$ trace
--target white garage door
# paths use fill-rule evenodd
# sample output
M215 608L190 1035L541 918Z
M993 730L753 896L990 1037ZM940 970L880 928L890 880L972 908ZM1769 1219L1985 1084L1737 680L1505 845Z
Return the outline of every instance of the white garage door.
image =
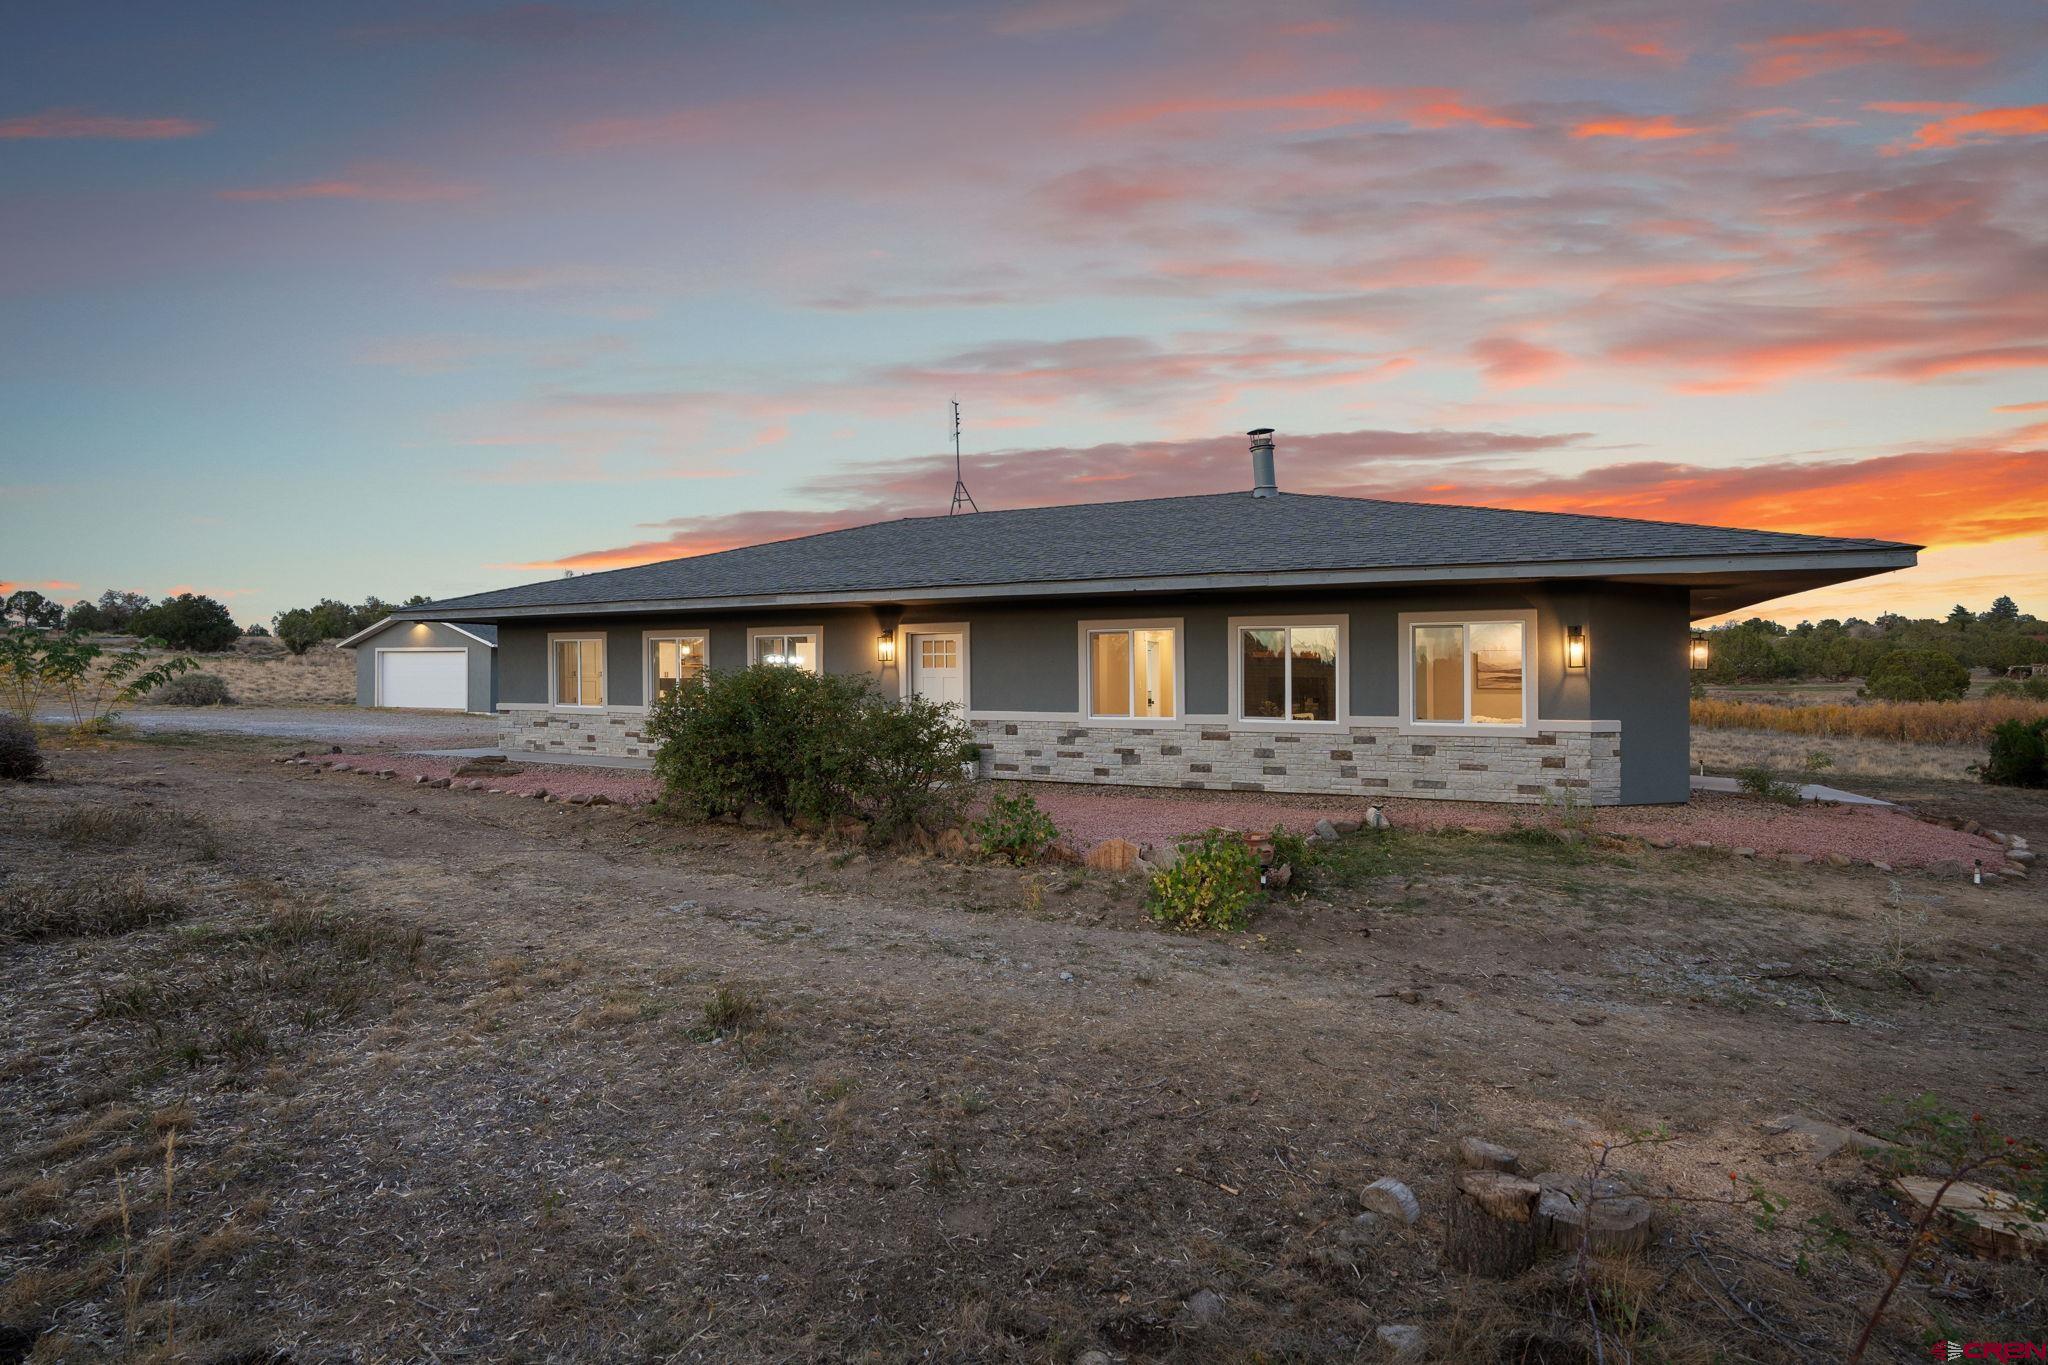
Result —
M379 680L378 705L385 707L465 711L467 704L467 653L462 650L391 650L378 653Z

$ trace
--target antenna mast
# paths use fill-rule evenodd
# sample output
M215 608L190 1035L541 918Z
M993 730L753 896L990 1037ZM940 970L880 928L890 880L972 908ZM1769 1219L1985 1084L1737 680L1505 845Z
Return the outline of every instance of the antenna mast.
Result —
M978 512L978 508L967 488L962 474L960 406L956 398L952 403L952 434L955 451L956 478L949 515L960 514L964 508L971 512Z

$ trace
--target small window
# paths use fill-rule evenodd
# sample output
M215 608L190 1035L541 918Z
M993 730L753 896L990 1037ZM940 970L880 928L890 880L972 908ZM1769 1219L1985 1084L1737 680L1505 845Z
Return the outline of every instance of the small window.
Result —
M919 636L919 667L928 670L948 670L958 666L958 639L951 636Z
M1521 726L1525 723L1526 625L1520 621L1418 624L1412 628L1412 719L1417 723Z
M1333 625L1248 627L1239 629L1241 698L1240 719L1325 723L1337 721L1339 630Z
M558 706L597 707L604 705L604 642L602 638L565 638L554 640L554 704Z
M783 634L758 634L753 637L753 662L758 665L795 667L814 672L819 671L819 657L817 637L814 633L787 633Z
M1162 628L1092 630L1087 633L1088 690L1090 715L1097 718L1171 719L1177 715L1176 688L1175 631Z
M706 641L701 635L650 638L648 644L650 655L650 673L653 685L653 700L659 701L675 694L687 683L702 675L706 666Z

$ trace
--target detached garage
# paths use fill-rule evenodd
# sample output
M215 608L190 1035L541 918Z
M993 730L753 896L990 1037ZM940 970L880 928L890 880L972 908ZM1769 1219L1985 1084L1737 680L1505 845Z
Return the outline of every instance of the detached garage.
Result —
M496 700L496 627L488 625L455 625L447 622L385 621L336 644L357 652L357 704L364 707L494 713Z

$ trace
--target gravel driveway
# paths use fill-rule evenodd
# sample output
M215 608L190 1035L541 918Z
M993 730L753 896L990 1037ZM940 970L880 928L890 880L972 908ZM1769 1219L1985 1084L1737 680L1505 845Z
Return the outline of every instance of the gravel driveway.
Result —
M267 707L239 705L218 707L133 707L121 713L120 722L147 733L205 733L304 740L323 743L398 744L427 741L450 748L495 743L496 725L492 717L434 712L368 710L351 707ZM37 716L46 723L65 724L71 720L68 711L52 707Z

